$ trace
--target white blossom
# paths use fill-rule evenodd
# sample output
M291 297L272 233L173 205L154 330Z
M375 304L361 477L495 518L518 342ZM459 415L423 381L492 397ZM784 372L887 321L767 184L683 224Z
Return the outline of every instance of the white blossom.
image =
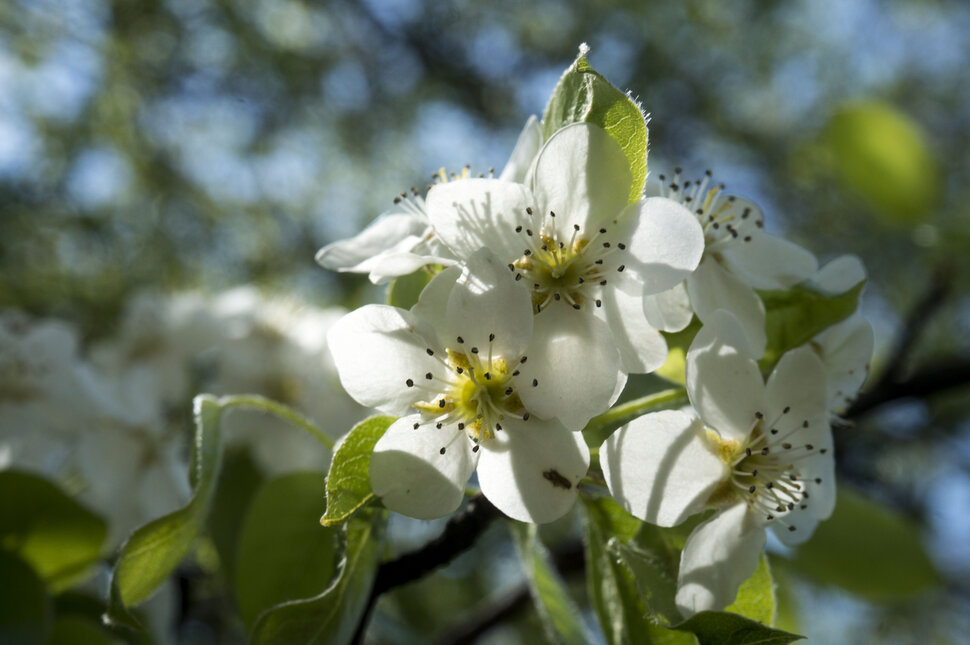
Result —
M435 518L456 510L463 497L465 484L477 467L479 484L486 497L508 516L525 521L546 522L562 516L572 505L589 462L589 453L579 431L591 417L605 410L613 402L621 379L617 350L600 351L601 343L587 344L586 339L607 332L558 302L569 323L551 327L552 317L533 317L529 294L517 286L510 271L487 249L480 249L470 256L464 269L448 268L433 279L411 311L380 305L368 305L349 314L330 329L328 340L343 386L360 403L399 417L377 443L371 461L371 485L389 509L417 518Z
M687 354L687 389L694 412L675 410L651 413L638 418L612 435L599 450L607 486L621 505L638 518L663 526L673 526L710 507L717 512L693 530L682 551L676 601L685 617L707 609L720 609L733 602L739 586L755 569L766 538L765 529L770 527L784 543L796 544L810 537L818 521L830 516L835 498L832 440L828 420L824 366L811 348L806 346L784 353L766 384L750 351L746 332L735 317L722 310L715 313L699 332Z

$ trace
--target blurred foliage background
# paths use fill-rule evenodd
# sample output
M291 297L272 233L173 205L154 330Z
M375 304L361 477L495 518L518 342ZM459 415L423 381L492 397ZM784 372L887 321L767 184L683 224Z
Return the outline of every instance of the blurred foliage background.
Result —
M424 184L438 168L501 168L526 117L538 112L581 41L590 43L592 65L618 87L630 89L651 115L651 176L681 166L692 176L710 168L729 190L761 203L771 228L809 247L824 261L843 253L858 253L870 271L863 309L876 329L877 351L870 391L883 394L840 430L840 476L868 494L891 505L916 525L943 579L942 590L913 597L902 591L888 599L816 582L795 564L777 567L791 602L819 642L958 642L970 625L970 397L967 390L970 318L970 6L959 0L826 0L795 2L689 0L678 3L614 1L440 2L421 0L7 0L0 5L0 305L78 323L90 342L113 332L126 299L140 290L222 289L245 282L315 303L353 306L382 296L362 278L332 275L313 264L314 251L329 241L348 236L389 206L397 192ZM479 597L492 595L498 575L467 560L512 553L501 539L408 593L390 595L376 629L389 640L443 614L455 617Z

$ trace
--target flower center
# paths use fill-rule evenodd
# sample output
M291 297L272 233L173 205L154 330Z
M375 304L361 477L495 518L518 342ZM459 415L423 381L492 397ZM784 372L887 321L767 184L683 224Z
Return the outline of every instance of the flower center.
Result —
M514 230L526 245L523 255L508 265L517 280L525 280L531 289L534 313L538 313L552 302L564 301L578 311L592 302L597 307L602 306L601 296L602 288L608 284L608 275L613 271L621 272L626 269L621 260L627 245L616 239L607 228L600 228L591 235L575 224L567 234L556 227L556 213L550 210L547 216L534 224L534 229L527 225L517 225ZM531 207L525 210L532 221L536 221L536 214Z
M493 356L491 346L494 337L492 333L487 351L472 346L468 353L447 349L439 360L442 367L440 373L429 372L424 375L422 384L414 379L407 379L407 386L425 390L431 396L411 404L428 419L425 423L433 423L439 428L447 424L455 424L475 442L492 438L496 431L502 431L502 422L507 418L526 420L530 417L516 391L517 366L528 359L524 355L511 364L503 357ZM429 348L427 354L438 357L437 353ZM463 346L464 340L458 336L457 343ZM422 423L415 423L416 430Z

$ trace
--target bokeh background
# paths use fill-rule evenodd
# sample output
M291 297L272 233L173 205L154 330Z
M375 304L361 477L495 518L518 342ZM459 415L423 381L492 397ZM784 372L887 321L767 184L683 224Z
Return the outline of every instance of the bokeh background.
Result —
M877 0L628 2L352 0L7 0L0 5L0 308L65 321L78 330L82 352L131 329L131 304L141 294L186 291L212 295L243 284L307 305L352 307L383 297L364 277L330 274L313 263L318 247L354 233L411 186L423 187L437 170L502 168L526 117L541 113L546 99L581 42L590 43L590 63L616 86L630 90L651 116L649 166L652 177L681 165L689 175L712 169L717 180L765 207L769 228L807 246L824 262L846 252L860 255L870 271L862 308L876 329L877 349L869 397L839 432L840 480L899 513L916 532L940 575L928 592L921 580L885 595L781 561L775 570L785 590L786 619L817 642L960 643L970 628L970 159L970 5L960 0ZM484 547L415 589L383 600L373 636L379 642L401 642L457 624L472 605L518 583L514 554L506 539L494 534ZM485 635L497 643L526 637L536 628L527 608ZM206 625L193 634L224 634L217 618L184 610L180 619ZM496 569L482 570L479 558L513 559ZM412 527L416 542L438 529L435 524ZM880 534L846 536L879 547Z

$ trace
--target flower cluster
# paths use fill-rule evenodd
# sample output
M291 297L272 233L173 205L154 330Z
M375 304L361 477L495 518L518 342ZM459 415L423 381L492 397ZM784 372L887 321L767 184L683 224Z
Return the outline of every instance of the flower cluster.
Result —
M614 498L635 517L667 528L714 509L691 533L682 553L676 601L683 615L727 606L756 566L770 527L785 543L803 542L834 507L834 469L830 417L843 410L864 382L872 349L872 328L857 314L833 326L818 325L797 347L772 337L765 295L802 288L820 297L846 295L866 278L857 259L842 257L819 270L814 254L766 231L763 212L752 203L729 194L707 174L696 181L675 174L647 184L641 199L629 200L634 173L621 145L603 127L585 122L565 124L544 140L534 118L523 132L508 167L497 177L455 176L395 200L404 211L385 215L357 237L324 247L317 258L330 269L368 273L376 283L421 270L435 274L411 309L367 304L333 325L327 337L342 384L357 402L398 417L375 446L370 465L371 487L389 509L421 519L445 516L460 507L468 480L475 472L483 494L511 519L546 523L567 513L591 462L582 429L616 402L630 374L655 372L669 359L666 333L699 328L686 352L687 409L645 413L610 436L598 451L603 479Z

